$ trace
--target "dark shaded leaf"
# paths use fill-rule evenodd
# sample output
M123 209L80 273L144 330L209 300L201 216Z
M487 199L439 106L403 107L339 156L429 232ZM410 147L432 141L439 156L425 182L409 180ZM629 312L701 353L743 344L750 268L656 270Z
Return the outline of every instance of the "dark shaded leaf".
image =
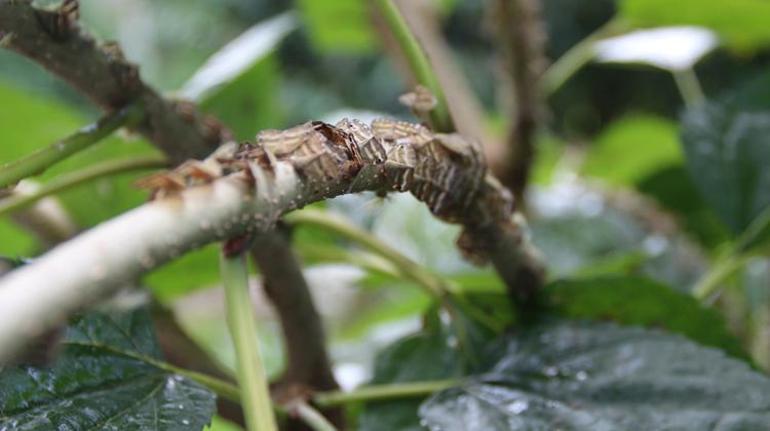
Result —
M643 275L663 282L678 289L685 290L697 280L704 269L706 263L700 253L686 237L666 227L667 221L663 216L660 226L655 212L646 212L643 199L638 200L632 195L628 199L620 195L613 198L606 197L593 188L575 184L554 187L531 201L535 215L530 220L533 241L546 257L549 273L555 277L568 277L580 274L592 274L614 272Z
M437 380L464 375L463 360L457 349L457 344L451 344L439 321L434 321L419 333L401 339L378 354L375 364L372 384L404 382L427 380ZM413 431L422 429L416 420L421 398L368 403L359 417L359 431Z
M703 197L735 234L741 233L770 203L770 172L767 168L770 163L770 147L766 138L770 135L770 110L751 109L735 100L708 103L689 110L684 114L682 139L690 172L695 183Z
M739 239L736 245L738 253L759 253L768 254L770 251L770 207L769 207L753 221Z
M693 237L708 248L713 249L726 241L730 237L726 227L704 201L695 186L684 164L678 163L662 167L646 176L637 182L636 188L643 193L653 197L667 210L675 214L680 225Z
M724 319L716 310L705 308L691 296L677 291L663 284L642 277L624 276L607 276L585 279L556 281L547 286L546 293L554 313L560 317L576 319L608 320L623 324L644 326L650 328L662 328L685 336L704 345L720 348L734 356L742 358L747 357L738 340L728 332Z
M0 429L10 431L41 430L186 430L202 429L210 421L215 409L213 394L199 385L181 376L164 371L152 365L160 356L148 315L143 310L131 313L92 314L80 319L68 328L64 343L64 351L51 368L39 368L20 366L4 369L0 374Z
M420 419L433 431L475 430L585 430L598 431L621 430L764 430L770 421L770 379L750 369L745 363L728 358L720 351L702 347L680 337L636 328L624 328L609 324L563 322L533 329L506 339L506 353L491 370L476 381L435 394L420 407Z

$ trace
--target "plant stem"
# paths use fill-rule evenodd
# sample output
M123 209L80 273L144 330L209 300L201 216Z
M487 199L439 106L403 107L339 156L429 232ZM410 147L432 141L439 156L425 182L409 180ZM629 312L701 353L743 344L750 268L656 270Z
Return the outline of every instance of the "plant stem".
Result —
M248 288L248 269L245 255L227 256L222 251L220 259L220 263L227 308L227 320L230 333L235 346L238 380L241 391L242 404L248 431L277 431L275 419L266 376L259 351L255 318Z
M438 132L450 133L455 131L455 127L447 106L445 95L440 85L438 78L422 48L397 7L392 0L375 0L376 3L386 22L407 60L417 82L428 89L436 97L437 104L430 112L431 127Z
M389 246L373 235L356 227L348 221L324 211L306 209L286 215L283 220L290 223L314 225L343 236L367 248L374 253L382 257L394 266L395 272L386 268L361 265L364 269L372 269L383 274L394 276L400 275L414 282L440 303L446 306L447 310L454 316L452 308L455 304L464 312L493 331L498 332L502 329L499 324L470 304L466 300L453 284L449 283L441 277L430 272L398 251ZM461 332L459 337L464 338ZM464 331L462 327L457 330Z
M430 295L435 298L440 299L447 296L449 287L443 280L428 271L410 259L366 231L357 228L348 221L327 212L315 210L303 210L286 215L284 220L290 223L312 225L320 227L349 239L367 248L371 251L383 257L393 264L399 272L419 285Z
M595 54L594 45L596 41L622 31L626 26L615 17L572 47L556 60L543 74L541 80L541 89L546 97L552 95L576 73L584 66L594 58Z
M730 253L714 265L712 269L701 278L693 289L692 294L699 300L704 301L713 295L724 281L731 276L738 270L746 264L750 257L733 253Z
M76 172L65 174L50 181L31 194L21 195L16 195L0 201L0 216L31 204L45 197L56 193L102 177L109 176L131 171L153 169L166 167L167 163L163 158L156 156L146 156L107 161L90 166Z
M692 68L688 68L681 70L673 70L672 73L678 89L685 103L689 107L696 106L704 101L705 97L698 79L697 76Z
M136 124L142 117L143 113L141 108L137 105L133 105L103 117L95 123L84 127L68 137L15 161L4 164L0 169L0 188L12 185L25 178L40 174L53 165L66 158L95 144L119 128Z
M295 401L286 406L286 409L293 414L297 415L302 421L312 429L316 431L336 431L336 429L321 413L304 401Z
M341 391L319 392L314 396L313 401L320 406L325 407L356 402L386 400L390 399L425 396L441 390L456 386L461 382L458 380L438 380L436 381L410 382L378 385L364 386L348 392Z

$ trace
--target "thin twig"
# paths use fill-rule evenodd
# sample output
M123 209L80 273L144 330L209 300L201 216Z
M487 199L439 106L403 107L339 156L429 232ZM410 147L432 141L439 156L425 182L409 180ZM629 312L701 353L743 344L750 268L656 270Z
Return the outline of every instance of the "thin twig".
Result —
M32 204L45 197L100 178L129 172L163 168L168 166L168 162L161 157L155 156L143 156L102 162L71 173L65 174L46 183L30 194L15 194L8 198L0 201L0 216Z
M397 7L392 0L376 0L377 5L408 61L418 83L427 88L435 97L437 102L435 108L430 111L430 116L433 129L442 132L452 132L456 130L448 108L443 90L435 73L430 63Z
M482 143L488 160L494 160L496 154L500 154L502 142L487 131L484 110L481 102L471 87L466 77L454 59L452 49L443 36L437 3L429 1L395 1L411 32L419 43L431 65L445 96L448 109L457 131L464 136L477 139ZM393 36L392 32L385 22L381 13L374 13L372 23L378 33L386 51L399 65L399 69L405 79L413 85L421 84L408 64L404 51Z
M348 221L335 216L331 214L316 210L304 210L289 214L285 217L285 221L295 224L313 225L321 227L325 230L341 235L367 248L371 251L385 258L390 262L407 278L411 279L424 289L427 294L440 301L449 295L449 286L438 277L404 255L381 241L369 233L357 228Z
M286 355L286 367L281 377L274 385L274 393L290 391L297 386L321 391L336 389L338 385L334 377L326 348L326 336L321 318L315 306L307 283L300 269L301 265L290 246L289 232L280 226L270 234L258 236L255 241L256 246L252 248L251 255L259 267L263 278L263 289L275 308L281 325ZM340 427L344 426L344 412L337 408L324 413L329 419Z
M266 375L259 350L255 318L252 303L249 294L247 261L245 255L228 256L223 252L220 259L220 263L227 306L227 321L231 337L235 346L238 381L241 392L241 398L248 431L278 431L274 414Z
M690 67L682 70L673 70L672 73L677 87L681 95L683 100L688 107L693 107L699 105L706 99L697 76L692 68Z
M130 125L142 117L142 112L139 107L132 105L113 114L108 115L91 125L84 127L74 134L47 147L39 150L21 159L6 164L0 167L0 188L12 185L25 178L40 174L56 163L98 142L119 128L125 126Z
M540 85L543 93L546 97L555 93L578 71L595 57L595 42L599 40L616 34L624 30L626 26L623 22L617 19L612 19L598 29L572 47L554 62L543 74Z
M368 232L358 228L349 221L326 212L315 210L303 210L286 216L285 221L298 224L314 225L347 238L367 248L374 253L382 257L397 270L397 274L412 281L423 289L430 296L449 311L451 316L455 316L455 306L478 322L497 332L503 329L485 314L470 304L454 286L443 278L431 272ZM460 322L452 321L461 336L464 331Z
M387 400L426 396L439 391L462 384L460 380L438 380L436 381L430 381L408 382L378 385L363 386L348 392L340 391L323 392L315 394L313 401L320 406L333 406L358 402L366 402Z
M335 431L338 429L332 424L317 410L304 401L294 401L285 407L290 413L298 417L314 431Z
M118 45L111 43L99 44L92 38L79 30L76 23L54 30L43 25L58 11L46 11L35 8L30 0L1 0L0 5L0 34L4 35L2 46L37 62L49 71L65 80L108 112L117 111L134 102L139 102L145 110L145 119L137 126L137 130L164 151L172 163L179 163L189 158L203 158L222 142L227 133L217 121L201 114L185 105L178 105L163 98L140 79L137 67L125 59Z

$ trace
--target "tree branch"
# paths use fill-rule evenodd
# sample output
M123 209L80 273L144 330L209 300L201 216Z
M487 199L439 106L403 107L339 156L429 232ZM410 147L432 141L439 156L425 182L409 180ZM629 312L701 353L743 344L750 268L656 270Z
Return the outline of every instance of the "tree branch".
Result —
M49 12L35 9L28 0L0 0L0 46L6 47L32 59L53 73L63 78L107 111L116 111L131 102L139 102L144 108L144 120L137 130L166 153L171 161L178 163L190 158L202 158L229 137L229 133L212 117L202 115L189 103L166 101L139 78L137 67L124 60L116 44L98 44L90 37L77 29L77 23L57 11ZM285 274L279 274L275 271L267 271L265 283L276 287L271 297L274 301L284 303L308 297L307 287L298 264L291 256L290 244L280 238L270 238L274 234L266 233L262 240L272 243L270 266L281 267ZM304 349L295 353L301 357L327 357L323 340L318 343L306 343ZM307 330L321 326L320 318L312 319L318 313L314 311L304 316L281 316L282 320L302 319ZM290 344L300 344L307 338L300 333L298 340L286 340ZM327 363L327 369L316 373L331 375L331 370ZM302 359L290 358L288 362L301 363ZM278 313L290 312L278 306ZM310 302L303 310L313 309ZM307 370L297 375L308 375ZM66 24L52 26L56 22Z
M535 153L534 142L542 108L539 82L545 66L545 32L542 26L538 0L497 0L495 13L502 53L514 90L514 114L508 137L507 157L503 158L503 166L495 171L500 173L503 184L510 188L521 203Z
M277 312L281 324L287 361L286 367L279 381L274 386L273 391L279 399L286 394L308 391L308 389L324 391L333 390L339 387L333 375L326 348L326 336L321 318L313 302L307 282L299 269L301 266L290 246L289 230L281 226L270 234L257 236L256 242L257 246L252 248L252 256L262 272L264 290ZM344 423L344 410L337 408L330 408L323 413L335 424L341 427Z
M208 242L268 231L284 213L313 202L339 195L367 190L380 191L408 191L427 204L436 217L465 226L460 245L466 254L478 261L488 259L493 263L515 298L526 303L542 281L542 270L534 264L519 227L512 218L512 197L491 177L486 175L481 152L477 145L457 135L435 134L421 126L387 120L375 120L370 127L360 122L344 120L336 126L318 122L310 123L284 131L264 131L259 134L256 144L225 145L202 164L186 164L167 174L147 179L146 184L155 186L158 199L115 218L54 249L28 265L5 276L0 282L0 362L9 359L28 339L54 326L73 313L113 292L122 285L184 253ZM178 192L168 184L186 184Z
M179 163L189 158L202 158L209 154L223 139L223 129L215 119L202 115L185 105L167 101L140 79L137 66L126 61L116 43L99 44L89 36L80 32L75 22L66 21L65 27L45 23L62 22L57 16L64 11L45 11L34 8L29 0L0 0L0 38L3 46L35 61L54 74L62 78L107 111L116 111L133 102L139 102L146 111L145 120L137 126L137 130L164 151L172 162Z

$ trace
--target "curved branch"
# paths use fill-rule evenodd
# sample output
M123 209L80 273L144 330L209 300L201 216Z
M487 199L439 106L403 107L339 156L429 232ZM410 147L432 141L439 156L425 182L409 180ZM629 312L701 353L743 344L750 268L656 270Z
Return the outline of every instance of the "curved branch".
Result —
M426 203L435 215L466 227L459 243L468 255L478 260L489 258L516 298L526 302L542 281L542 270L533 264L521 231L514 221L510 196L493 178L486 176L479 148L457 135L433 134L421 126L376 119L371 128L359 122L344 120L335 127L324 123L310 123L285 131L267 131L260 133L256 144L227 145L201 164L186 164L168 174L148 179L145 183L157 185L156 196L167 195L109 221L54 249L32 263L5 276L0 283L0 361L7 361L30 337L43 332L68 316L181 254L209 242L245 234L267 232L284 213L313 202L339 195L367 190L380 191L409 191ZM164 185L181 183L187 186L178 192ZM531 285L522 285L520 280L527 280Z

